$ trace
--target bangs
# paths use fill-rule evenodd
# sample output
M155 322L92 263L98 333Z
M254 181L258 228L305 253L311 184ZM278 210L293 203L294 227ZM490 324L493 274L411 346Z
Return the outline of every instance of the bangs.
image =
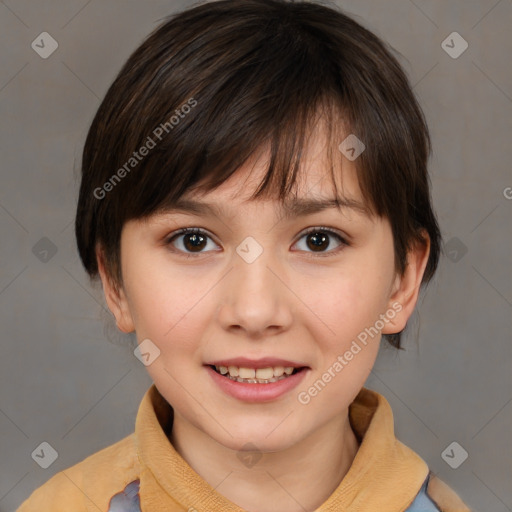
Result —
M290 117L277 125L271 122L266 129L263 125L261 140L248 132L245 137L233 138L218 150L218 158L212 158L210 162L202 162L195 173L162 173L162 166L160 162L148 162L147 174L148 182L159 183L160 187L141 190L136 203L142 208L147 199L151 198L144 210L133 209L132 218L142 219L158 213L164 213L191 190L200 194L205 194L214 190L226 182L241 168L250 163L256 164L261 158L265 158L266 171L248 200L269 199L285 201L297 194L298 177L309 172L304 161L312 162L310 151L313 145L311 140L320 137L322 148L321 155L316 154L315 169L320 169L322 175L317 181L324 179L323 171L328 168L335 197L340 197L338 187L341 182L343 158L338 146L347 132L341 120L341 111L330 103L321 101L309 111L297 116L295 110L290 111ZM206 150L211 150L211 146L204 148L198 144L187 153L187 159L199 160ZM174 152L168 149L168 155L162 155L163 161L174 162ZM175 178L180 174L189 178L181 182L182 190ZM368 210L372 212L371 199L364 198ZM238 128L233 126L233 133Z

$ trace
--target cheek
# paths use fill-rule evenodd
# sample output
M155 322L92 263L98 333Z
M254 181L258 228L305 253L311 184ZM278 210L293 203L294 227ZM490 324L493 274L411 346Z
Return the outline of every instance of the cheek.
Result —
M193 340L202 327L200 313L202 300L212 286L208 279L196 279L184 272L180 272L168 264L157 260L150 262L145 261L134 262L130 268L137 269L136 273L126 272L126 286L130 302L130 309L139 341L145 338L152 339L163 350L175 349L186 350L192 346ZM173 343L178 338L181 343Z
M387 280L384 274L379 275L379 269L368 263L361 257L358 262L354 262L331 274L327 280L305 280L302 287L302 296L308 298L305 302L315 314L319 325L317 333L319 339L323 339L326 343L335 344L342 347L353 339L364 329L373 325L386 306L387 302Z
M380 284L375 274L360 272L355 273L354 268L330 280L329 290L321 294L319 288L310 287L308 296L322 322L310 323L310 331L315 339L318 350L317 355L316 380L313 388L309 388L313 394L317 388L323 390L314 397L320 414L325 419L332 417L332 403L349 403L354 399L370 373L378 353L381 336L373 327L386 306L384 286Z

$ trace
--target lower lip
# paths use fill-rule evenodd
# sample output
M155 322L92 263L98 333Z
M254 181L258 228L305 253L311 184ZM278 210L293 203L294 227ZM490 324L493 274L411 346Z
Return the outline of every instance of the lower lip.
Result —
M275 382L266 384L252 383L243 383L232 380L219 374L209 366L205 366L215 383L227 394L237 399L249 402L264 402L273 400L281 396L296 387L303 379L309 369L305 368L290 376Z

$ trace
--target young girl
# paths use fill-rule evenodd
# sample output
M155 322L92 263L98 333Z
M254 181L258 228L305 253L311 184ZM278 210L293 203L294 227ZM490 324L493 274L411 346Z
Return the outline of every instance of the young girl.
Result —
M76 235L80 257L91 279L100 276L107 302L121 331L137 333L137 355L154 381L139 406L134 433L54 476L25 501L19 511L200 512L468 511L457 495L431 473L423 460L394 437L392 412L384 397L363 387L375 361L381 338L399 349L400 335L415 307L420 288L432 278L439 260L440 232L431 206L427 163L430 147L427 125L402 69L380 39L338 10L315 3L282 0L224 0L198 5L168 19L133 53L110 88L92 123L83 152L82 178L76 218Z

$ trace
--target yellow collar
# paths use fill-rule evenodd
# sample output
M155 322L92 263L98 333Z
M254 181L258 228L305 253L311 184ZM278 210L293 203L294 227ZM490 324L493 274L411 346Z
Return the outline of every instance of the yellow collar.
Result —
M383 396L373 391L363 388L349 408L349 419L360 444L357 454L348 472L333 493L315 512L361 512L371 510L382 512L394 512L407 508L421 487L428 473L428 467L421 458L395 438L391 408ZM154 512L194 510L198 512L246 512L217 492L195 472L174 448L167 436L172 431L173 410L153 384L146 393L140 405L136 420L135 431L138 458L141 464L140 483L140 499L143 507Z

